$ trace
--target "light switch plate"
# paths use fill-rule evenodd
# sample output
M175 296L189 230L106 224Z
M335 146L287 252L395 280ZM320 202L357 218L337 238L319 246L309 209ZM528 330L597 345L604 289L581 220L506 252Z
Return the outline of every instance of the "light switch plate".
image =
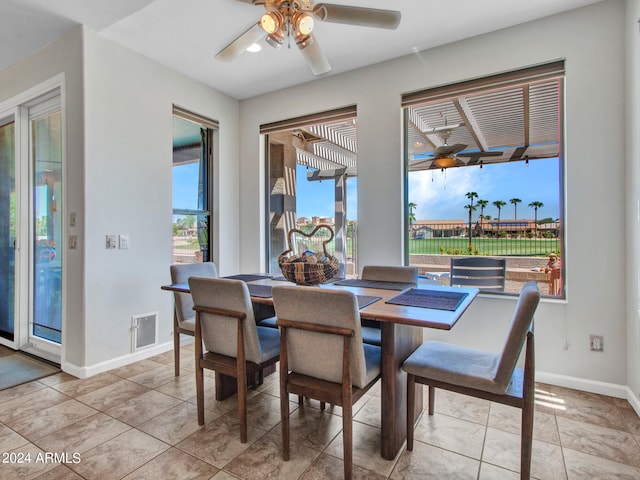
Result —
M129 235L121 234L119 236L119 249L129 249Z
M117 236L112 234L108 234L107 236L106 234L106 249L116 249L117 245L116 244Z

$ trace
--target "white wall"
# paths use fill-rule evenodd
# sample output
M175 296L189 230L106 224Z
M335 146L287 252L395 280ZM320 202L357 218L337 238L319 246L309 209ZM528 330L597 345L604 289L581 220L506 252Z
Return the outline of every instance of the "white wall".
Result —
M169 267L172 257L172 107L174 103L220 122L217 173L223 181L215 182L215 220L217 228L223 232L218 248L224 253L215 258L221 274L237 271L238 165L238 101L233 99L103 38L85 29L85 109L86 145L85 178L86 211L85 248L85 312L87 352L84 365L100 371L100 364L130 354L131 345L130 328L132 315L160 311L159 342L171 341L173 300L171 294L160 290L160 286L169 282ZM127 250L105 250L105 234L129 234L131 247Z
M539 380L560 381L566 376L585 380L595 389L607 390L608 386L626 385L626 334L624 233L625 229L624 94L624 1L614 0L506 29L286 90L240 101L240 138L251 139L240 144L242 179L240 238L242 271L258 271L264 267L264 171L257 134L260 124L356 103L358 107L359 171L358 199L360 264L402 262L403 145L400 100L402 93L559 59L566 59L566 208L567 247L566 258L568 302L543 301L536 316L537 364ZM445 336L455 341L498 349L504 339L493 332L503 332L515 303L512 299L480 298L451 333L426 332L430 337ZM589 352L589 334L604 334L604 353ZM384 228L379 227L380 218L385 220Z
M627 169L625 189L627 193L626 203L629 207L626 218L627 224L627 255L630 260L626 274L627 288L627 308L628 322L627 339L628 343L627 364L628 373L627 384L635 396L640 399L640 248L640 186L638 180L640 176L640 27L640 0L626 0L625 27L626 65L625 88L627 100L626 105L625 129L626 149L625 153Z
M63 95L66 156L63 184L65 192L62 204L63 218L67 217L69 212L74 211L78 213L78 228L70 233L81 234L84 195L83 188L84 133L83 116L82 32L80 28L70 32L54 43L36 53L24 61L14 65L0 73L0 102L11 102L13 98L57 76L64 75L64 88ZM63 350L62 359L75 364L81 364L84 357L84 346L85 330L83 310L83 283L84 279L82 238L80 238L79 250L66 250L62 251L65 268L64 275L64 290L69 293L63 301ZM65 225L65 237L68 232Z

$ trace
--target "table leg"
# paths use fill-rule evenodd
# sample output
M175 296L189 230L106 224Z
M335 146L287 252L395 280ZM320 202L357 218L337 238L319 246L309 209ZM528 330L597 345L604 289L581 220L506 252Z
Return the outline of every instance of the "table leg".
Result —
M407 429L406 424L406 406L407 398L406 375L401 369L402 362L417 348L421 345L423 340L421 327L381 322L382 356L381 420L381 456L388 460L394 460L406 440ZM416 385L415 419L423 409L422 385Z

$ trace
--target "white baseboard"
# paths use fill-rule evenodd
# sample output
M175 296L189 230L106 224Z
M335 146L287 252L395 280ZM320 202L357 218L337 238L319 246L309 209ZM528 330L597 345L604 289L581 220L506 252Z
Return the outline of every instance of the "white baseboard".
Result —
M139 361L173 350L173 340L162 344L153 346L145 349L90 366L80 367L69 362L65 362L60 366L64 372L79 378L86 378ZM185 339L181 339L181 345L192 343L193 337L188 337Z
M586 379L551 373L536 371L536 381L543 383L579 390L620 398L627 398L629 389L626 385L622 385Z

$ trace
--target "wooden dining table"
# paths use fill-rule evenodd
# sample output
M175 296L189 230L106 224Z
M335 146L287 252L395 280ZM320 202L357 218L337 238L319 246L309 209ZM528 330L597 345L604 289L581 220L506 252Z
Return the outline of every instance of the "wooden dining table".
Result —
M450 287L437 284L424 284L420 283L416 286L407 285L403 290L384 288L376 288L376 282L362 282L367 286L341 286L339 282L320 285L321 288L347 289L357 296L368 297L379 297L379 299L359 309L361 319L379 322L381 331L381 457L392 461L400 451L406 439L406 376L401 368L403 361L423 343L423 332L425 328L444 330L451 330L459 319L479 293L477 288ZM411 287L434 295L451 293L466 294L454 309L432 308L394 304L387 302L402 293L412 293ZM294 284L281 280L259 275L246 276L251 293L252 285L274 286L279 285ZM252 287L261 293L250 297L255 305L272 306L274 301L268 294L268 289L264 287ZM161 286L163 290L186 293L190 292L188 284L172 284ZM422 395L418 394L416 398L416 409L414 418L417 418L423 408ZM380 282L380 286L388 287L388 282ZM423 388L417 384L416 389Z

